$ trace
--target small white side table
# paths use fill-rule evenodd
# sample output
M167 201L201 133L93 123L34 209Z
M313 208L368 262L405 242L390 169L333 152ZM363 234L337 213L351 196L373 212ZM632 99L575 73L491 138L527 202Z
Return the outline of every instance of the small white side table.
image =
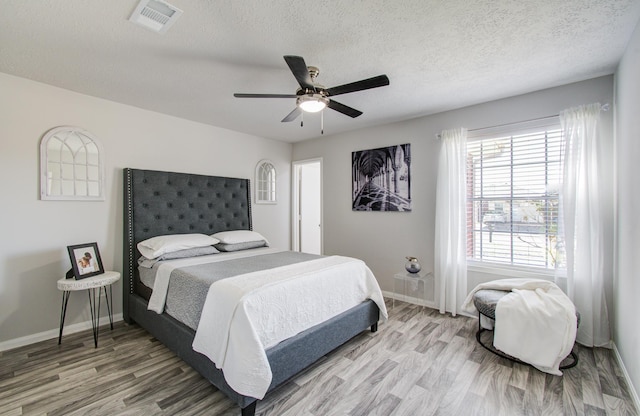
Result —
M407 301L408 293L417 294L421 303L422 310L424 310L427 299L427 285L428 281L433 275L432 273L423 271L416 273L410 273L405 271L394 274L394 291L397 295L396 285L399 284L402 286L403 301ZM394 296L392 307L395 307L395 298Z
M57 281L57 288L63 292L60 320L60 327L58 344L61 344L62 335L68 302L71 292L76 291L87 290L89 299L95 349L98 344L98 335L101 293L104 288L104 290L110 323L110 328L113 329L113 307L112 284L120 279L120 273L115 271L107 271L104 273L80 280L63 278Z

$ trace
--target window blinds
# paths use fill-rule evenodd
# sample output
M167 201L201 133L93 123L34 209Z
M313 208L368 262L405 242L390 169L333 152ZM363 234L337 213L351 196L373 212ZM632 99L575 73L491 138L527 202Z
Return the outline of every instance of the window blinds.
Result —
M562 133L558 125L544 130L528 131L523 134L503 134L467 142L467 256L472 260L531 267L554 268L561 265L562 261L557 254L558 198L562 177Z

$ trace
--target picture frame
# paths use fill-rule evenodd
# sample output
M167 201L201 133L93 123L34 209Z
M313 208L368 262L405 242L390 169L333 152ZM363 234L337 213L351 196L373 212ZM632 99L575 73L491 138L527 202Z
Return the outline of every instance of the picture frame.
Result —
M76 280L82 279L105 273L98 247L96 242L93 242L89 243L67 246L72 266L73 273Z
M406 143L379 148L371 149L352 152L352 211L385 211L408 212L412 211L411 178L411 143Z

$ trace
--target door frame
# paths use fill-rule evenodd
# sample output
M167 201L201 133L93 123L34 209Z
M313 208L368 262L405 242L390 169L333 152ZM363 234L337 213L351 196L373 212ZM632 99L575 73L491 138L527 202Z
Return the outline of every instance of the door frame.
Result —
M320 250L322 255L324 252L324 243L323 232L324 228L323 205L323 158L318 158L306 159L292 162L292 183L291 187L292 203L292 228L292 251L300 251L300 214L299 210L300 204L300 197L299 186L300 178L298 166L301 166L318 162L320 170Z

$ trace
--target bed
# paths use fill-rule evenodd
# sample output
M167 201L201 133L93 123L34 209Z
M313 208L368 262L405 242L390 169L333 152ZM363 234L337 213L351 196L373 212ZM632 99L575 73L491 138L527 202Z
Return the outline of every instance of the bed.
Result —
M248 179L232 178L126 168L124 172L123 315L125 322L138 324L163 343L239 406L243 416L254 415L258 398L236 392L226 381L223 373L205 356L192 349L195 331L166 313L159 314L148 309L151 290L140 281L137 244L152 237L175 234L201 233L209 235L227 230L252 230L250 184ZM367 300L265 350L272 377L267 394L331 351L365 330L376 331L380 313L378 305L371 300Z

